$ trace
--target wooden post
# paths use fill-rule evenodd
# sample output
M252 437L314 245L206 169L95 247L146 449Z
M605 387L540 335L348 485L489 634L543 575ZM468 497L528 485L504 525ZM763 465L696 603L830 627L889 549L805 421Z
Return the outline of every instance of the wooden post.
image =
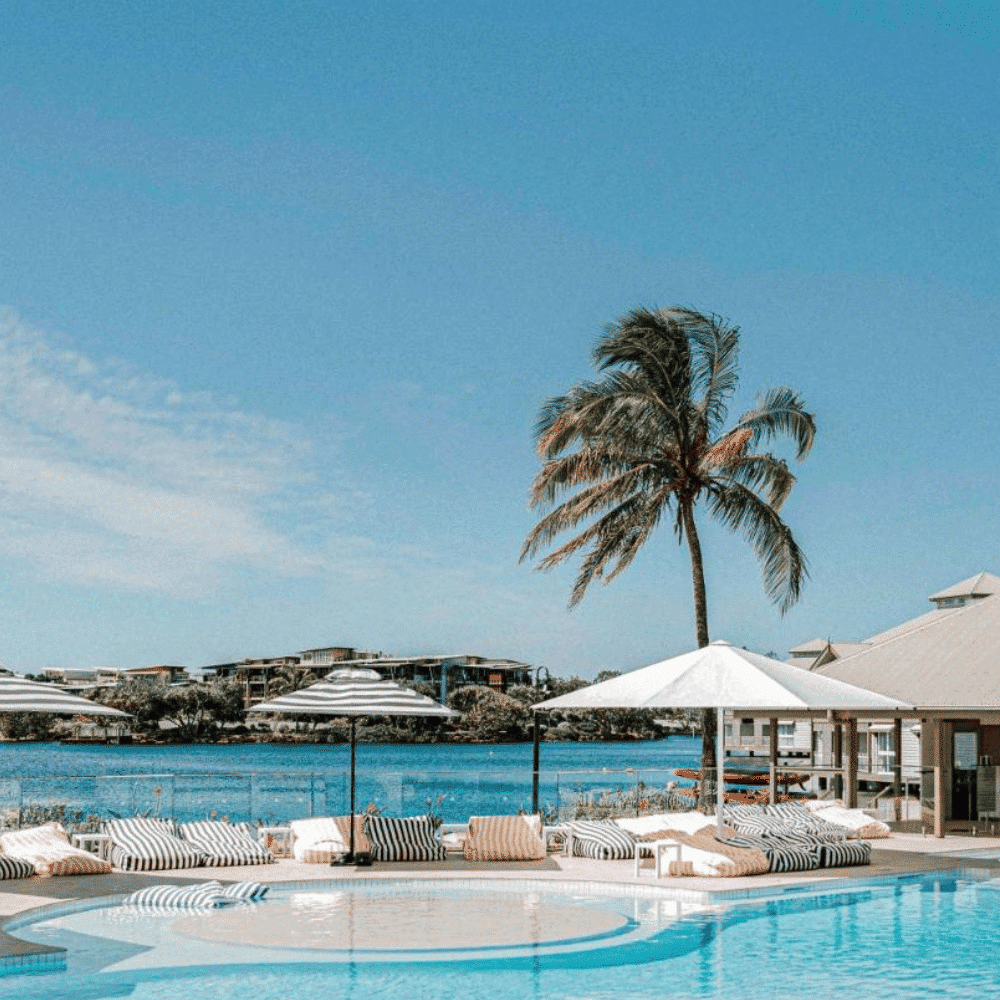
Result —
M933 718L934 742L934 837L944 838L944 806L943 783L943 767L942 763L944 751L941 718Z
M842 772L843 762L843 751L842 728L839 722L835 722L832 729L831 738L831 747L832 765L834 769L833 782L834 797L840 800L843 796L843 776Z
M894 815L897 822L902 819L902 769L903 765L902 756L902 717L895 717L893 725L894 761Z
M777 769L778 747L778 718L769 718L770 742L769 746L770 756L769 781L769 803L774 804L777 800Z
M846 796L845 803L848 808L857 808L858 800L858 758L859 754L857 724L857 718L850 718L847 724L848 746L846 774Z

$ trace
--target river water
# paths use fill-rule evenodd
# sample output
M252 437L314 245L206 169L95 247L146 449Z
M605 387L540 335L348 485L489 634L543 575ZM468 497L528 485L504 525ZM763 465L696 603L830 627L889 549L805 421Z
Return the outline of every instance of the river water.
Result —
M185 821L219 816L271 825L306 816L347 813L349 800L349 748L345 745L264 744L165 746L20 743L0 745L0 810L6 826L57 817L77 827L114 816L159 815ZM507 814L532 807L532 744L436 745L359 745L357 749L356 809L372 806L391 817L437 813L447 822L463 822L471 815ZM660 741L613 743L542 743L539 806L550 815L566 815L581 800L643 806L651 792L675 780L673 768L697 766L701 737L674 736Z

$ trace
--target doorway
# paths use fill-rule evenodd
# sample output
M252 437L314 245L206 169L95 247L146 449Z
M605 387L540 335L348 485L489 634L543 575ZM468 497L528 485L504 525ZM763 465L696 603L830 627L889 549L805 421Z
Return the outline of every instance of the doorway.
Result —
M952 803L952 819L973 821L978 819L977 798L978 729L956 729L953 734Z

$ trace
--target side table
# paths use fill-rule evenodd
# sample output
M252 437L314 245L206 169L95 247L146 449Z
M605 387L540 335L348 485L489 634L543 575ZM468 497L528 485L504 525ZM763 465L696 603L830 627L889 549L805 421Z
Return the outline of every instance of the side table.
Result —
M106 861L110 861L111 839L109 835L101 833L72 833L70 842L73 846L94 854Z
M290 826L260 826L257 832L259 843L268 848L277 857L292 857L292 831Z

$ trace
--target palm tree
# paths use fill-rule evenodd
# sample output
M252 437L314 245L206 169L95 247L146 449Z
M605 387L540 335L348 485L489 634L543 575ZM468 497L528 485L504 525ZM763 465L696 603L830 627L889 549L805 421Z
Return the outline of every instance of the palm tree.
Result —
M785 386L769 390L729 430L724 429L729 402L737 387L738 328L717 316L675 306L665 310L635 309L608 327L594 350L593 361L603 379L580 384L542 406L536 428L537 450L544 463L532 486L531 507L551 508L531 531L520 553L522 561L552 543L559 533L584 528L538 563L546 571L582 551L582 563L568 603L575 607L595 578L609 582L627 567L665 514L670 514L678 540L687 542L692 574L697 646L709 644L708 611L702 551L694 514L699 505L732 531L742 531L761 561L765 590L784 614L796 601L807 572L805 558L779 512L795 481L785 461L755 447L781 434L792 437L800 460L808 454L815 436L815 423L797 394ZM715 713L704 712L702 771L708 777L714 770ZM710 781L703 781L702 796L709 794Z

